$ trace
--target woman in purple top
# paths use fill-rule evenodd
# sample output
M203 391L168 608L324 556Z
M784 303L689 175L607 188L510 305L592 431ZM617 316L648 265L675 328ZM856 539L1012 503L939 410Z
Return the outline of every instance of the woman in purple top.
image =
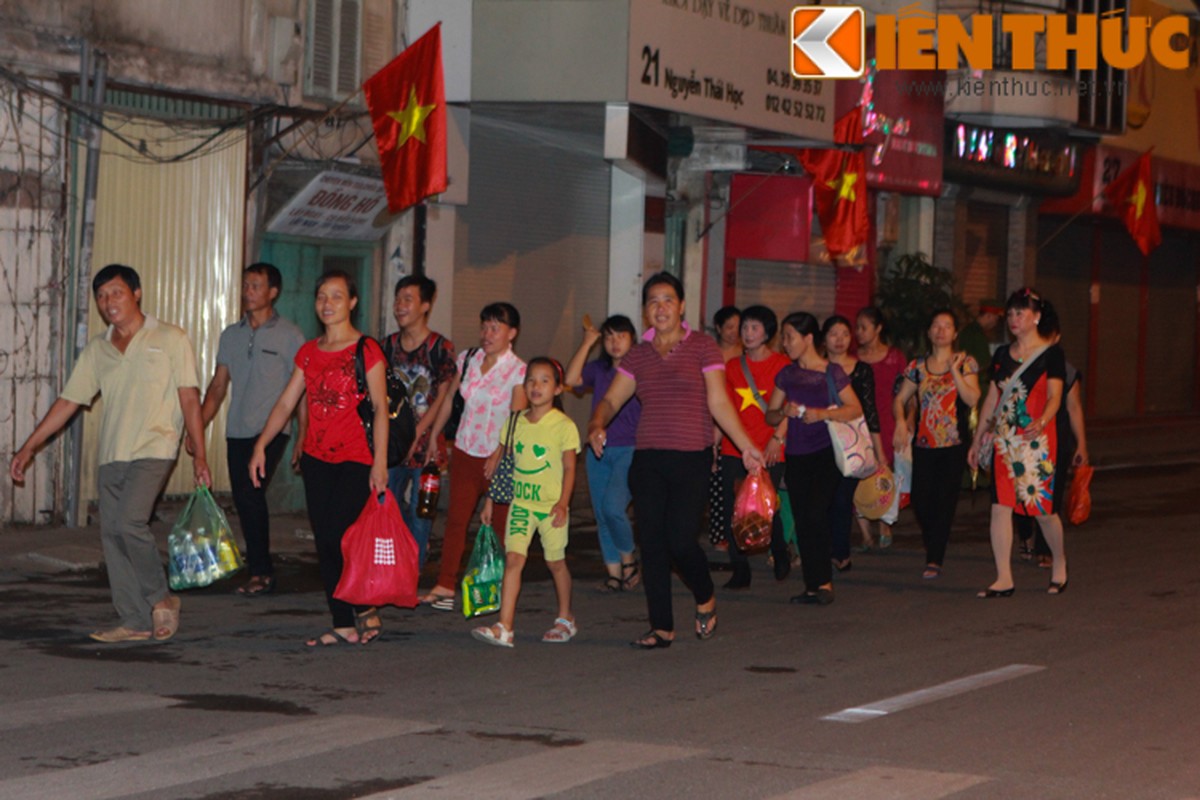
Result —
M822 336L816 317L804 312L795 312L786 317L781 325L783 350L794 363L778 373L766 418L767 425L778 425L785 418L800 419L804 424L788 424L785 448L786 463L785 478L795 521L805 587L804 593L791 597L791 603L827 605L833 601L831 543L829 513L841 476L834 459L832 443L826 420L848 422L862 414L861 405L843 369L819 355Z
M623 406L609 425L607 446L602 458L588 451L586 472L593 508L596 516L600 546L608 574L600 590L607 593L633 590L640 581L640 569L634 554L633 532L627 513L631 497L628 475L633 456L637 426L641 411L640 401L635 397ZM591 389L593 393L592 412L599 405L619 368L622 360L636 342L637 334L632 321L624 315L610 316L597 330L585 314L583 342L566 368L565 384L576 390ZM599 359L585 363L589 351L599 339L604 341Z
M656 273L645 282L642 295L645 314L653 330L624 357L609 388L595 409L588 428L588 442L595 456L602 456L609 439L608 426L635 391L642 404L630 476L643 564L643 584L646 595L651 629L630 644L643 650L669 647L674 638L671 586L672 562L696 600L695 631L698 638L709 639L716 630L715 594L706 556L697 540L705 506L705 491L711 464L712 424L715 420L740 449L748 471L764 466L763 454L748 437L726 393L721 353L713 339L686 326L683 320L683 288L679 279L667 273Z

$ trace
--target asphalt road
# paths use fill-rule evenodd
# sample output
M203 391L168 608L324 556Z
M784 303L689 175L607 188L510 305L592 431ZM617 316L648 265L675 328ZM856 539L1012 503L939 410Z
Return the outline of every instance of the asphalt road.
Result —
M537 641L554 617L553 591L543 566L532 562L518 612L516 649L490 648L471 639L461 613L389 609L383 639L367 647L304 648L301 640L327 626L312 557L291 553L283 564L280 592L258 600L235 597L232 582L184 594L182 632L169 643L107 646L87 642L85 632L112 622L107 587L100 571L50 574L0 568L0 799L182 798L213 800L330 800L353 797L524 798L956 798L1200 798L1200 768L1194 753L1200 716L1196 488L1200 466L1097 472L1092 521L1068 533L1070 588L1059 598L1044 594L1049 572L1019 561L1015 596L983 602L973 594L993 579L984 498L964 496L942 579L921 581L922 554L914 524L901 527L892 550L856 556L853 570L837 577L837 601L827 608L788 606L786 599L799 590L798 574L779 585L759 557L753 587L742 593L719 592L718 635L702 643L690 635L690 598L676 583L677 642L670 650L637 653L626 643L646 628L642 594L599 595L594 537L581 532L571 547L580 635L567 646Z

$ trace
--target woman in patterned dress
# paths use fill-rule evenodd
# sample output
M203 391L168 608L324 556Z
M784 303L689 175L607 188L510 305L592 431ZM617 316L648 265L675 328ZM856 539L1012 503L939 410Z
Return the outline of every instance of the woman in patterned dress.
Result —
M1052 554L1053 562L1048 594L1060 594L1066 590L1068 577L1062 524L1054 501L1055 466L1058 456L1055 419L1064 396L1065 355L1039 328L1042 321L1042 300L1036 291L1025 287L1011 295L1006 306L1007 324L1016 341L998 349L992 360L991 381L968 460L973 468L993 460L993 500L990 531L998 578L978 594L979 598L1009 597L1014 591L1011 561L1014 513L1036 518Z
M887 331L883 312L878 307L868 306L857 312L855 323L855 335L858 343L857 358L872 368L875 385L875 401L879 419L879 430L882 447L881 462L890 468L895 469L893 447L895 424L892 401L898 380L903 373L907 360L899 349L886 343ZM897 520L901 493L897 492L892 505L880 521L878 544L882 550L892 545L891 527ZM858 517L863 543L860 551L869 551L874 541L870 532L870 522L864 518Z
M926 357L912 360L905 370L903 383L894 401L895 425L894 444L898 449L914 438L907 425L904 407L915 395L918 400L918 420L913 452L912 504L920 525L926 553L925 579L939 578L955 513L967 456L970 412L979 399L978 365L973 357L954 349L957 333L957 319L950 309L934 311L927 333L932 349Z

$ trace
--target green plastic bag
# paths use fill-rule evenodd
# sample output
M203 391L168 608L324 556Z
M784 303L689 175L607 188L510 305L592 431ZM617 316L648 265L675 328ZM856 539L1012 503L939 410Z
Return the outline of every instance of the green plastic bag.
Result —
M501 589L505 565L505 555L491 526L483 525L478 531L468 565L467 571L462 581L462 608L464 617L469 618L499 612Z
M789 496L786 488L779 490L779 505L785 541L798 551L798 544L796 536L795 525Z
M170 588L174 590L202 588L236 573L243 565L243 559L232 534L227 518L206 487L201 486L194 492L175 524L168 538L168 571Z

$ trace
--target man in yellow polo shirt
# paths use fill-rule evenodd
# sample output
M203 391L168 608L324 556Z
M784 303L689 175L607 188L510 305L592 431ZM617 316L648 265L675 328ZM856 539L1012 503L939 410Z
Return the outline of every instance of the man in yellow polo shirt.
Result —
M69 422L80 406L90 406L98 393L104 397L99 440L98 479L102 542L113 602L120 619L120 626L92 633L91 638L104 643L169 639L178 629L180 599L170 594L161 558L149 526L153 506L173 467L184 425L196 446L193 475L197 484L211 485L204 446L198 374L193 349L183 330L142 313L140 279L133 268L113 263L100 270L92 281L98 310L109 326L105 333L92 339L82 352L65 388L14 457L9 472L18 484L38 449Z

